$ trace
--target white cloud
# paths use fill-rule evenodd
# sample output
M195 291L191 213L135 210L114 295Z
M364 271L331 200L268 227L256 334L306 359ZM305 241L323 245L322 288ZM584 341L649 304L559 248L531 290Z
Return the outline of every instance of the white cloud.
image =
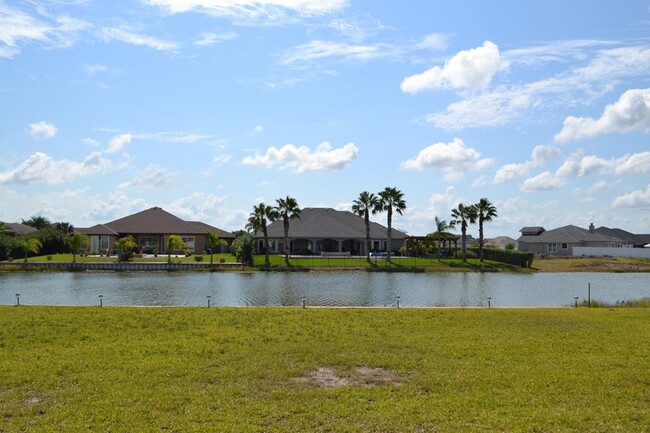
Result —
M41 8L37 8L38 18L25 12L10 8L0 3L0 57L11 58L21 52L21 45L33 42L41 42L48 48L65 48L74 44L79 32L91 26L87 22L66 16L60 16L52 18L46 16Z
M562 165L556 170L556 175L560 177L582 177L599 173L606 173L612 170L613 165L613 161L604 159L593 155L584 155L583 150L578 150L570 155Z
M104 65L86 65L85 68L88 75L93 75L97 73L104 72L108 71L108 67Z
M374 17L370 16L368 16L361 18L350 17L342 18L337 18L330 21L328 26L341 34L345 37L353 41L358 42L362 41L367 38L386 28L386 26Z
M650 176L650 152L648 151L625 156L617 160L617 166L614 172L619 175L627 175Z
M214 194L207 194L200 192L194 192L187 196L178 198L164 207L173 214L190 221L203 221L208 222L213 220L217 217L223 215L226 196L218 196Z
M156 164L150 164L142 170L139 170L137 176L130 181L119 184L117 188L122 189L138 188L153 189L166 188L173 185L177 175L167 169Z
M117 152L121 150L128 144L132 141L132 134L128 133L124 133L126 134L121 134L113 137L109 142L109 145L105 152L112 153Z
M111 27L106 27L101 30L100 36L103 41L108 42L112 40L117 40L129 44L140 46L145 46L160 51L177 52L181 45L173 41L167 41L153 37L132 32L121 28Z
M512 180L528 175L530 168L530 163L528 162L526 163L513 163L504 165L497 170L493 179L493 182L497 184Z
M200 34L199 34L197 39L193 43L193 45L198 46L209 46L213 45L230 40L232 40L238 37L237 33L233 32L216 33L212 32L205 32Z
M167 13L174 14L194 11L205 13L216 16L227 17L237 22L250 23L281 23L298 19L335 13L344 9L348 4L348 0L296 0L292 1L280 0L144 0L149 4L160 8Z
M460 138L454 138L453 142L447 143L440 142L431 145L420 151L416 157L402 162L400 167L406 169L424 170L425 169L440 169L446 172L445 180L458 180L458 176L462 177L463 172L467 170L480 170L493 163L493 159L481 159L479 152L472 148L468 148Z
M41 121L39 122L30 124L27 132L34 138L37 139L41 138L46 139L54 138L58 130L53 124L46 121Z
M591 137L611 132L627 132L635 130L643 130L650 133L650 89L633 89L625 92L618 101L606 107L601 117L597 119L582 117L576 117L570 116L565 119L562 130L554 137L557 142L567 142Z
M29 156L25 161L14 168L0 173L0 184L42 184L53 185L68 182L76 178L92 175L108 171L112 168L112 164L110 160L103 158L101 152L95 152L89 155L81 162L70 161L66 159L62 160L55 160L50 156L40 151Z
M650 186L649 184L645 191L641 190L636 190L626 194L616 197L612 205L615 208L646 208L650 207Z
M551 172L546 171L534 177L525 180L520 188L524 191L547 191L556 190L563 186L564 182L560 178L555 176Z
M459 52L441 67L436 66L422 73L406 77L401 84L402 91L406 93L414 93L441 88L452 88L461 89L465 88L478 89L487 87L496 73L504 66L501 61L498 46L487 40L481 47Z
M246 157L241 162L246 165L262 165L266 167L272 167L278 164L281 169L292 169L295 173L300 173L314 171L323 171L341 169L353 161L356 157L359 150L353 143L349 143L340 148L333 149L330 143L324 141L313 151L306 146L301 146L297 147L291 144L286 144L280 148L270 147L267 151L265 155L258 155Z
M301 62L308 62L322 59L330 57L342 57L362 61L369 60L381 56L381 51L377 46L369 45L353 45L344 43L318 40L314 40L294 47L287 51L282 58L282 64L289 65Z
M244 133L245 136L255 136L263 132L264 130L264 126L262 125L257 125L250 130Z
M85 144L91 146L96 147L100 145L100 142L94 139L90 138L83 138L82 141Z
M232 155L230 154L221 154L212 159L214 164L221 165L226 164L232 160Z

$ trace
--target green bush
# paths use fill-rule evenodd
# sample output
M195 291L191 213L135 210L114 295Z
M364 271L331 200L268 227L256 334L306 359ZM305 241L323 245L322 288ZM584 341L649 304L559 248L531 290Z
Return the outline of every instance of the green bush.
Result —
M202 262L204 258L202 255L195 255L194 257L194 261L197 262Z

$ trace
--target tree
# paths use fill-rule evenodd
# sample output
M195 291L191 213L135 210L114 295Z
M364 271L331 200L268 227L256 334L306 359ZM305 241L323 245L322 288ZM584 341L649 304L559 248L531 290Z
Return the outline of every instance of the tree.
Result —
M137 245L132 235L129 235L122 237L117 240L114 245L119 251L119 261L126 261L130 260L133 254L132 250L136 248Z
M468 225L476 222L477 215L476 214L476 210L474 206L467 206L460 203L457 208L452 210L451 215L453 219L452 221L454 225L461 225L462 258L463 262L467 262L466 253L466 234Z
M364 218L366 233L366 250L367 260L370 260L371 243L370 238L370 222L369 217L371 213L374 214L377 212L377 208L379 204L379 198L373 193L366 191L360 193L358 198L353 201L352 209L353 213L358 215Z
M54 224L54 228L63 236L67 236L75 234L73 225L69 223L65 222L58 222Z
M73 255L73 263L77 262L76 261L76 254L78 250L89 245L89 240L88 236L82 233L78 232L73 232L72 235L66 238L66 242L72 251Z
M406 208L406 203L404 199L404 194L399 190L393 187L386 187L383 191L379 192L379 202L375 209L380 212L385 211L387 212L387 260L390 260L392 236L392 221L393 211L394 211L401 215Z
M185 246L180 236L176 235L170 235L168 239L167 245L168 259L168 263L171 263L171 254L172 250L181 250L185 248Z
M277 220L278 216L277 211L272 207L263 203L261 203L254 207L254 211L250 214L246 228L257 232L262 231L264 239L265 261L265 266L270 266L269 251L269 242L268 237L267 222L273 222Z
M255 242L252 236L248 232L242 231L235 239L231 245L231 252L236 258L236 260L244 265L252 266L253 262L253 254L255 246Z
M436 215L435 219L436 231L433 235L437 239L438 243L438 256L440 259L441 255L442 245L445 239L449 237L448 231L455 227L455 221L448 222L444 220L440 220Z
M221 245L227 245L227 242L225 240L218 237L218 232L211 232L207 229L206 232L208 239L208 244L210 248L210 265L213 265L213 258L214 248Z
M301 208L300 210L297 200L292 197L288 196L284 199L276 199L277 206L274 208L278 218L282 218L283 223L284 245L285 261L288 266L289 264L290 246L288 238L289 236L290 220L294 218L300 219Z
M484 222L489 222L497 217L497 210L495 206L486 198L481 198L479 202L474 205L475 211L477 216L479 228L479 257L481 262L485 261L484 260L483 254L484 240Z
M24 254L24 261L26 264L29 252L35 254L39 252L42 245L41 241L36 238L30 237L22 237L18 242L18 247L23 250Z
M41 216L32 216L30 219L26 220L22 219L22 224L30 226L38 230L51 226L51 222L45 217Z

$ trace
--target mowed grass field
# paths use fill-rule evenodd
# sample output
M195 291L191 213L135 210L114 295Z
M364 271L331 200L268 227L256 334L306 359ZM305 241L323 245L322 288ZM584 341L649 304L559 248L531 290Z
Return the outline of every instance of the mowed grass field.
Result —
M52 307L4 306L0 308L0 432L456 432L460 431L641 432L650 430L650 310L645 308L483 309L148 308Z

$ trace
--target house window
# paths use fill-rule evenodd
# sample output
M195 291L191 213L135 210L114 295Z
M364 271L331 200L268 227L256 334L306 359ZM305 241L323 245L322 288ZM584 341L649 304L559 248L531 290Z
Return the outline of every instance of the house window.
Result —
M153 254L157 250L159 250L159 236L140 236L138 240L139 244L140 251L146 254Z
M561 243L561 249L563 250L567 250L568 248L568 243Z
M195 252L195 237L193 236L190 236L186 237L181 237L181 239L184 245L186 250L188 250L193 253Z
M557 251L557 243L548 243L547 246L547 252L550 253L556 253Z

